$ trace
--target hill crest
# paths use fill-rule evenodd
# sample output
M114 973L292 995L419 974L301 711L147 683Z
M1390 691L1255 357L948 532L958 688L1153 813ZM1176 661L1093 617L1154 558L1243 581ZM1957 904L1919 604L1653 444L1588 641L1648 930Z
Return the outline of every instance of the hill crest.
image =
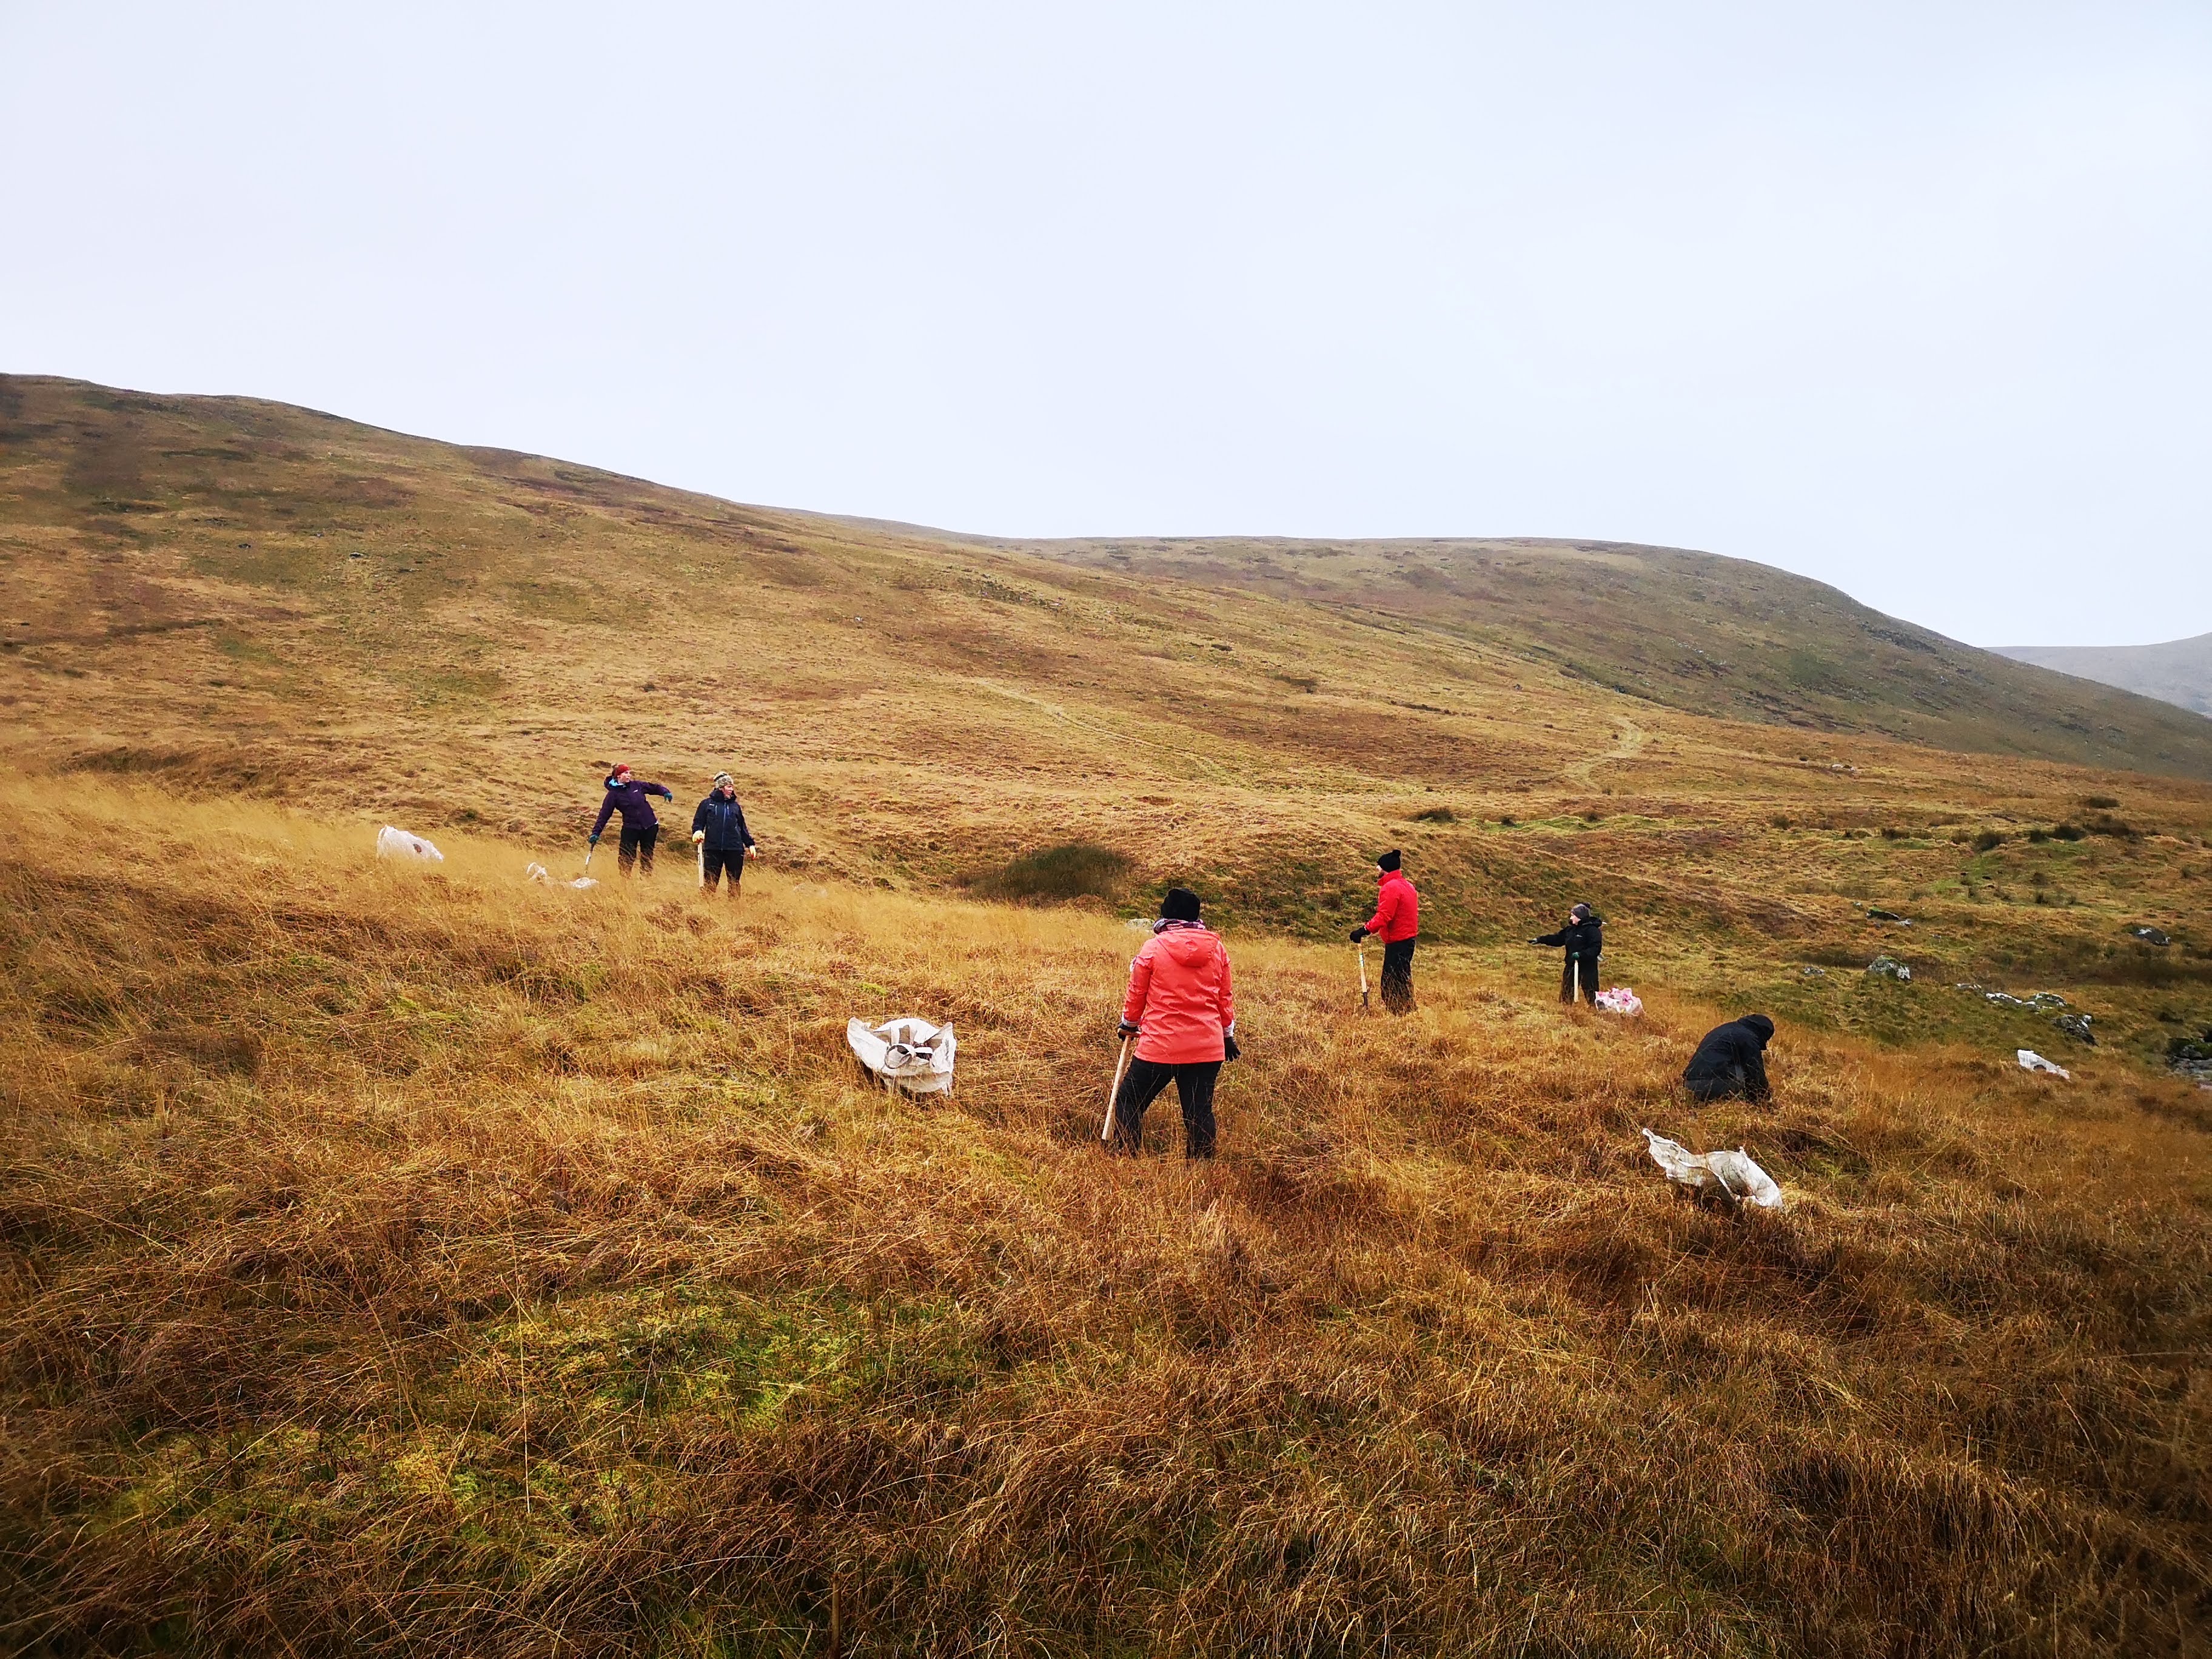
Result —
M1997 647L2000 655L2066 675L2101 684L2162 701L2212 718L2212 632L2185 639L2133 647Z

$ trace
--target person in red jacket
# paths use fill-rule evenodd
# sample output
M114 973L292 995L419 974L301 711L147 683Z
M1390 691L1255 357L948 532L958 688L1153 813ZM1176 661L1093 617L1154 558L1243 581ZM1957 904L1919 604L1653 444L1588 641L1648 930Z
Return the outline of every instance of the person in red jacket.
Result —
M1187 1157L1212 1158L1217 1136L1212 1102L1222 1064L1238 1057L1230 961L1220 936L1200 925L1200 899L1191 890L1177 887L1167 891L1152 938L1133 960L1119 1035L1136 1037L1135 1052L1114 1101L1114 1149L1134 1154L1140 1150L1144 1112L1170 1080L1175 1081L1184 1121Z
M1419 930L1419 895L1402 871L1401 851L1393 848L1377 860L1378 899L1376 911L1368 922L1352 930L1350 937L1356 945L1371 934L1384 940L1381 987L1384 1006L1395 1014L1409 1013L1415 1006L1412 973L1414 948Z

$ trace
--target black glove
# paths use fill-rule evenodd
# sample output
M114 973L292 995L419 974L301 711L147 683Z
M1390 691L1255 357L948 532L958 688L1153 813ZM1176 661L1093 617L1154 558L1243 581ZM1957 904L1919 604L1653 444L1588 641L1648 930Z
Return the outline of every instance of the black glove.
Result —
M1139 1034L1139 1026L1125 1019L1119 1023L1117 1035L1124 1038L1133 1037Z
M1224 1039L1224 1061L1234 1061L1241 1058L1241 1048L1233 1031L1225 1031Z
M1356 945L1363 942L1369 935L1369 930L1363 925L1352 929L1349 935L1350 940Z

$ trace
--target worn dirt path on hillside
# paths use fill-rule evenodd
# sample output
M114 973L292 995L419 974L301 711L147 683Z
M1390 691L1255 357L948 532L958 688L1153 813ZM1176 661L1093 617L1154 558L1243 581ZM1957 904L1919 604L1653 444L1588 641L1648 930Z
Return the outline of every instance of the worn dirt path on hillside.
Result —
M1587 788L1595 788L1594 769L1598 764L1632 758L1642 752L1647 740L1647 734L1644 728L1624 717L1616 717L1617 730L1614 746L1604 753L1571 764L1563 769L1562 776Z

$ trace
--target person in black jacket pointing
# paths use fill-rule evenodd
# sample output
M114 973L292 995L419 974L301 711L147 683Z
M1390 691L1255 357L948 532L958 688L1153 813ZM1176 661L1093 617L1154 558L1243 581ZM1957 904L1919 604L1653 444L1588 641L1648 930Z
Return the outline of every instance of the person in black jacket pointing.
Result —
M701 872L702 893L714 892L724 873L727 875L729 896L733 900L738 896L744 858L757 844L749 830L730 773L717 774L711 793L699 803L693 817L692 839L702 846Z
M1575 904L1559 931L1528 940L1532 945L1565 948L1559 1000L1572 1003L1579 990L1594 1006L1599 986L1599 963L1602 950L1603 921L1586 902Z

